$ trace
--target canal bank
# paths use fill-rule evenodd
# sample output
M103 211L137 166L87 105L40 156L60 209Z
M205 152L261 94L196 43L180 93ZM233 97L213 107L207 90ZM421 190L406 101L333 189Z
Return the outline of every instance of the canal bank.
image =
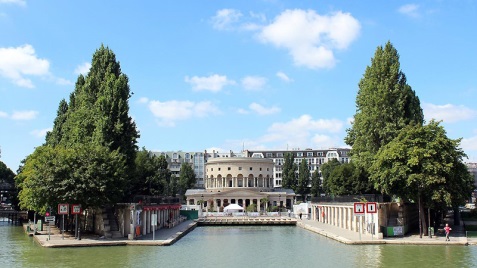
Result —
M307 230L346 244L353 245L379 245L383 244L418 245L477 245L477 240L465 237L465 232L459 230L462 228L454 228L455 230L451 232L450 241L445 241L445 236L440 234L432 236L432 238L425 236L420 237L419 234L410 234L402 236L392 237L385 237L382 239L378 239L374 236L367 234L359 234L359 233L316 221L308 220L298 220L297 226Z
M210 220L208 225L203 219L195 221L188 220L170 229L161 229L152 234L145 235L133 240L129 240L125 238L107 238L95 236L83 236L81 240L77 240L72 236L64 236L58 232L48 235L47 231L41 232L33 237L41 246L54 248L63 247L85 247L108 246L168 246L173 244L198 226L217 225L229 226L231 221L220 220ZM399 245L477 245L477 240L468 238L463 233L458 230L451 233L451 241L445 241L445 236L441 235L434 236L430 238L426 236L420 237L414 234L397 237L386 237L383 239L378 239L373 236L365 234L361 234L334 226L318 222L319 221L291 219L287 217L283 217L282 223L288 223L293 222L297 226L306 230L342 243L348 245L382 245L386 244ZM234 223L240 225L264 225L263 221L259 221L245 217L240 217L244 224ZM24 229L28 230L25 224ZM234 222L239 221L236 218ZM273 222L281 222L273 220Z
M109 246L124 246L128 245L137 246L168 246L173 244L196 227L198 223L190 220L181 223L172 228L167 228L161 229L153 233L141 236L134 240L129 240L126 238L107 238L95 235L82 235L81 240L75 239L75 237L70 235L64 235L58 232L54 232L49 234L47 230L42 231L33 236L36 242L40 244L41 246L50 248L71 247L86 247ZM28 230L27 225L24 225L24 230Z

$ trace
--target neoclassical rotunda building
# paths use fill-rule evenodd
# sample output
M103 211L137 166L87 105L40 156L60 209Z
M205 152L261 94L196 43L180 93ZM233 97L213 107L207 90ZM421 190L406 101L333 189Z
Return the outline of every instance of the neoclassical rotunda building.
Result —
M237 204L241 206L245 209L252 204L255 204L258 211L266 211L269 206L276 206L283 209L292 207L295 194L291 189L280 189L274 188L273 181L273 171L274 163L272 159L268 159L245 157L229 157L225 158L212 158L208 160L205 166L205 175L204 183L205 189L190 189L186 191L187 205L198 205L207 210L221 212L223 208L230 204Z

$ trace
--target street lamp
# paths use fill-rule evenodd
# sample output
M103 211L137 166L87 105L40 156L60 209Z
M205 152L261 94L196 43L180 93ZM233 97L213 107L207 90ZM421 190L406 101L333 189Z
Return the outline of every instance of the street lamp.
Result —
M279 194L279 203L278 205L279 209L279 216L281 216L281 194Z

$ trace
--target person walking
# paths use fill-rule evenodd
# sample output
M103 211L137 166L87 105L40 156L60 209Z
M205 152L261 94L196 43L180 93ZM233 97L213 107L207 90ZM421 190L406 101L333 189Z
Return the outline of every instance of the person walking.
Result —
M449 236L450 232L452 229L452 227L451 229L447 223L446 226L444 228L445 233L446 237L446 241L450 241Z

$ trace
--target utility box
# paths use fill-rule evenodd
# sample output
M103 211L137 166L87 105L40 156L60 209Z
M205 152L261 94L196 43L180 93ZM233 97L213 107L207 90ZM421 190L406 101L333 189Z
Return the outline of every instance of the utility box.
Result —
M37 231L43 231L43 224L42 220L38 220L37 223Z

